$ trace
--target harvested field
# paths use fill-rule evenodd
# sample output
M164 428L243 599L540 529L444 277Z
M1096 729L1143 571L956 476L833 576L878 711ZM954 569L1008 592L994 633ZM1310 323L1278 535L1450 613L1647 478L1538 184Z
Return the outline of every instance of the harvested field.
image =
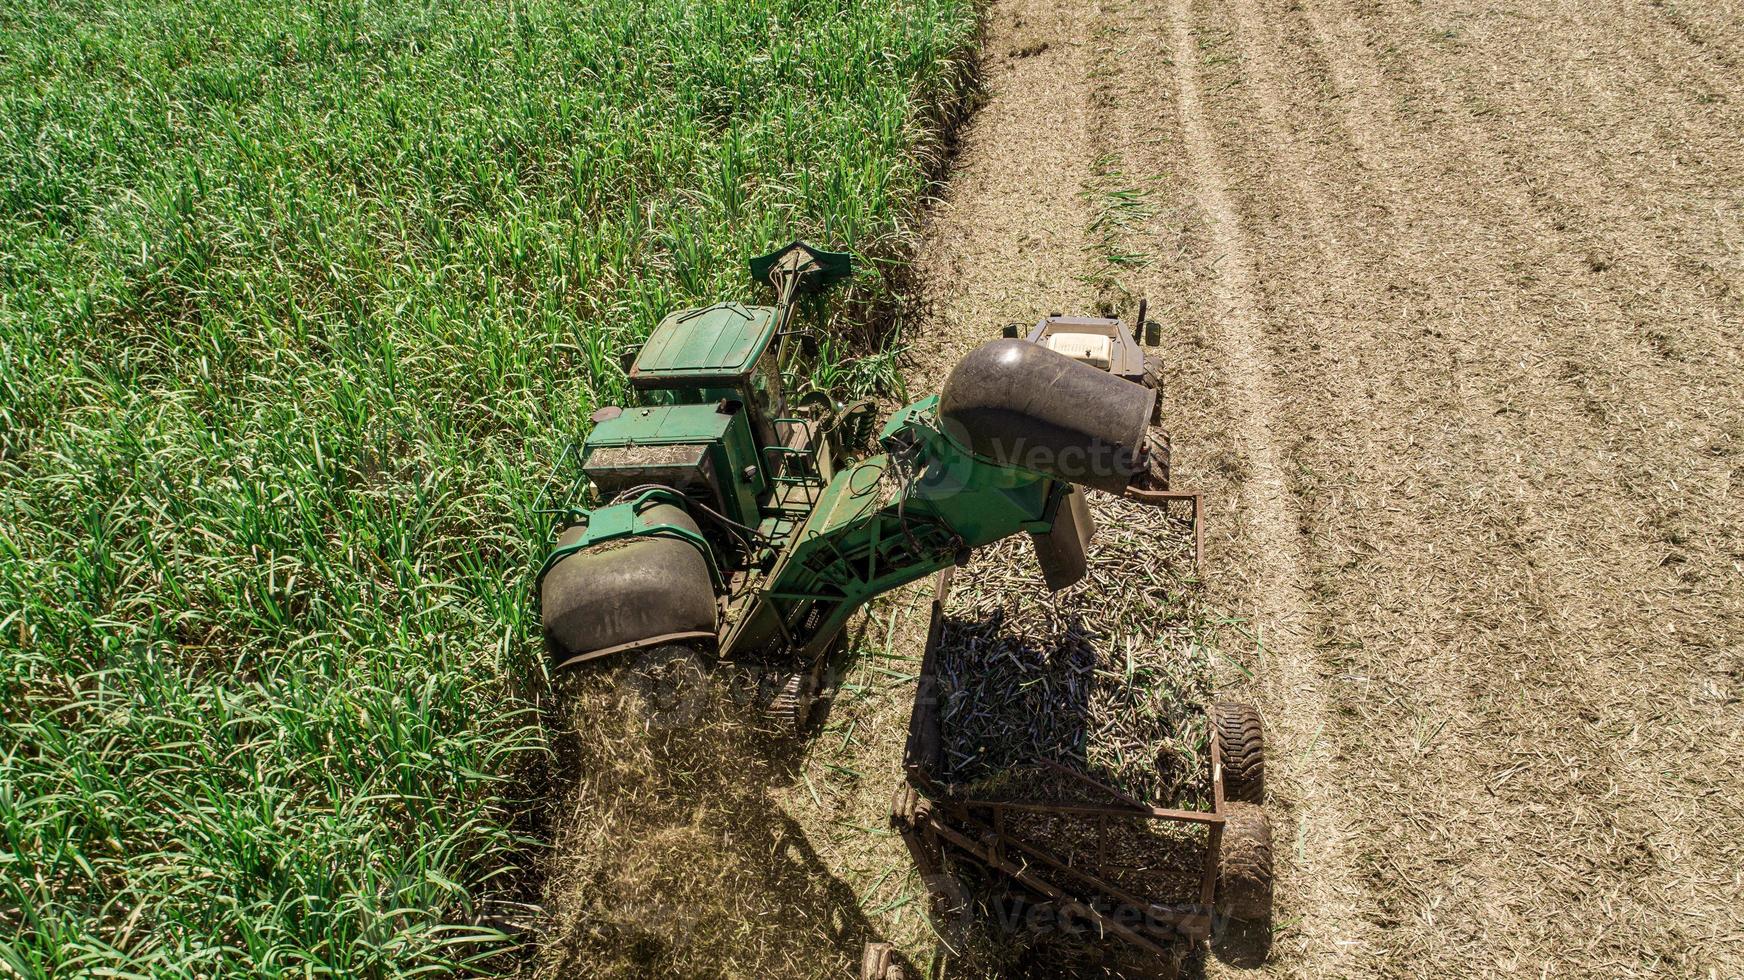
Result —
M983 72L990 94L971 126L921 252L923 318L911 336L910 388L931 391L958 357L1011 321L1148 297L1164 331L1177 483L1207 492L1206 602L1235 615L1220 637L1220 692L1261 705L1271 746L1268 786L1279 857L1278 914L1263 975L1728 977L1744 974L1743 796L1744 502L1744 85L1737 71L1744 27L1735 5L1709 2L1369 4L1328 0L1076 4L1015 0L990 6ZM862 709L847 753L825 740L812 756L862 771L901 750L874 722L900 730L905 714ZM918 961L970 976L909 905L870 918ZM822 828L815 834L870 886L901 853ZM825 808L874 820L895 777ZM898 623L887 658L913 655L923 638ZM1214 955L1208 974L1247 975ZM890 603L911 625L925 607ZM904 898L884 885L873 908Z
M574 779L564 789L545 891L549 914L534 974L608 978L802 976L837 975L870 934L847 892L817 857L793 820L770 803L770 789L793 779L792 764L746 728L743 712L712 693L690 690L671 708L650 712L642 697L642 665L592 673L562 682L563 707L551 724L555 747L573 766Z

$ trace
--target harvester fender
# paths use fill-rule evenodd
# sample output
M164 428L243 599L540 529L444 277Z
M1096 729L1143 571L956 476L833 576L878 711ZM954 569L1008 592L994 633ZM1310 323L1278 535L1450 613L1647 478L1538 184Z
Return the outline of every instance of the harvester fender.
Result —
M713 650L717 634L715 572L704 540L692 517L679 505L645 497L591 511L588 522L565 529L539 578L541 617L554 665L558 669L615 653L661 644L686 644ZM615 533L620 523L630 528L626 533Z
M946 380L940 396L939 413L947 435L972 454L1000 466L1013 467L1115 493L1123 492L1134 475L1143 470L1143 449L1156 392L1022 339L999 339L983 345L961 360Z

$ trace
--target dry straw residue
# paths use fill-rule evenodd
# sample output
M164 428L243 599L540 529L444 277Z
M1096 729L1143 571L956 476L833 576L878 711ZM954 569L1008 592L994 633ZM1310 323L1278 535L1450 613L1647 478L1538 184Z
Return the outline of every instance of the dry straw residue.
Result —
M1190 535L1184 523L1160 510L1103 494L1091 495L1097 526L1086 579L1056 594L1045 589L1030 542L1014 537L982 550L964 570L946 604L947 617L938 657L946 774L982 794L1053 797L1070 790L1069 781L1031 778L1040 759L1062 763L1145 802L1165 806L1204 807L1208 802L1208 732L1203 711L1212 694L1212 644L1191 566Z
M741 711L709 684L685 689L676 708L651 712L633 663L567 678L561 709L553 719L571 778L561 800L560 831L548 865L541 949L531 972L545 977L837 977L871 932L849 892L814 852L805 832L772 800L771 789L793 779L792 758L752 731Z

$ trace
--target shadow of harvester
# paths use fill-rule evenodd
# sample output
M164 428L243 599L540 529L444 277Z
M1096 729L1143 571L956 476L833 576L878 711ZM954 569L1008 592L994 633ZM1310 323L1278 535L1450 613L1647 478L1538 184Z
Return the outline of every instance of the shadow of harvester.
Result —
M622 675L599 671L563 680L550 721L559 772L543 901L546 919L534 973L539 976L600 978L773 976L794 978L850 975L872 930L858 907L855 894L821 862L798 825L772 802L771 790L796 780L797 753L774 746L747 726L741 709L718 697L699 698L676 723L650 724L634 698L626 698Z

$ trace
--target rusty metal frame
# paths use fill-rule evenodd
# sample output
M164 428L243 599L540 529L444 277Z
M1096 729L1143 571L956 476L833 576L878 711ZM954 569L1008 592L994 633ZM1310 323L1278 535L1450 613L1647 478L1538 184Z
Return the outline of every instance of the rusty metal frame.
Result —
M1007 878L1139 950L1169 962L1177 939L1197 944L1210 936L1223 828L1226 816L1221 739L1213 725L1210 746L1213 809L1209 812L1162 808L1148 805L1092 777L1049 760L1041 761L1117 802L1101 804L976 799L961 786L939 780L936 774L943 761L935 670L944 621L944 605L955 570L945 570L936 579L929 629L904 756L905 784L899 788L893 805L892 825L904 840L937 908L947 903L966 904L960 885L950 894L955 878L946 871L944 859L953 850ZM1096 838L1097 854L1104 853L1109 818L1156 820L1203 826L1207 832L1197 906L1156 903L1131 893L1095 873L1071 865L1007 828L1005 815L1014 812L1055 814L1082 819ZM1147 912L1147 922L1169 929L1168 935L1110 919L1094 907L1099 898ZM1141 503L1162 504L1175 499L1192 502L1197 540L1200 493L1130 491Z
M1203 534L1203 493L1199 491L1159 491L1145 490L1129 487L1125 493L1126 497L1142 504L1167 508L1168 503L1184 501L1191 504L1191 523L1193 531L1193 566L1196 574L1202 570Z

